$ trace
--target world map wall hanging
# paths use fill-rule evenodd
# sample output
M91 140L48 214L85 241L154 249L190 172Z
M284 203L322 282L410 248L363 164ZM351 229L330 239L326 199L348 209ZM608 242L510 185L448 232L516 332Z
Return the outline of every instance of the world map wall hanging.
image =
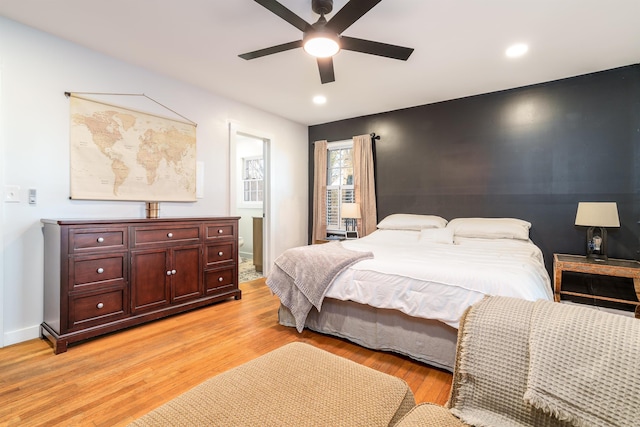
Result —
M71 199L97 200L158 201L188 202L196 200L196 125L84 98L70 94L70 133Z

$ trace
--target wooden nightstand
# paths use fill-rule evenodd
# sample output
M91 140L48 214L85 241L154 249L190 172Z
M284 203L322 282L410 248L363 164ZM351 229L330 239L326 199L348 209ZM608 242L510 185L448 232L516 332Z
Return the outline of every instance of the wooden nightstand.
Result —
M561 254L554 254L553 271L554 269L554 298L556 302L560 302L562 295L569 295L632 305L635 305L635 317L640 319L640 262L634 260L610 259L606 261L597 261L588 259L584 256ZM621 277L633 279L635 293L638 301L634 301L603 296L561 290L563 272L573 272L607 276Z

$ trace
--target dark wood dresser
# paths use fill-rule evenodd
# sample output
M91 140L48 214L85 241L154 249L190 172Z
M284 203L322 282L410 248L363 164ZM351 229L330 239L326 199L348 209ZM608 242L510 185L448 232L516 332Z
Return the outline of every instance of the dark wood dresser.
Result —
M238 287L238 217L213 217L209 218L173 218L106 220L68 220L44 219L44 321L41 326L41 335L52 342L56 354L66 351L69 344L210 304L229 298L241 299L241 292Z

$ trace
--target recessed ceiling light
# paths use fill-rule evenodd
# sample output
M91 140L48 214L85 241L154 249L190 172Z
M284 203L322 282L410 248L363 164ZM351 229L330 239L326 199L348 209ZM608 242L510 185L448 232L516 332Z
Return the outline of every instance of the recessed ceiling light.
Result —
M318 105L320 105L325 104L327 100L325 96L321 95L317 95L313 97L313 102Z
M506 56L512 58L516 58L524 55L528 50L528 45L524 44L515 44L511 46L505 51Z

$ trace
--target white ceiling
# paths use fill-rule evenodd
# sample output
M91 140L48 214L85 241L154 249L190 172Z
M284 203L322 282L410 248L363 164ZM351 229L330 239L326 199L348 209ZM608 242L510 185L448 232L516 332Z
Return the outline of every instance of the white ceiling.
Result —
M310 125L558 79L640 62L640 0L384 0L343 33L348 36L416 48L413 55L405 62L343 50L334 59L336 81L325 85L320 83L316 62L300 48L249 61L238 58L238 54L301 39L301 31L251 0L0 0L0 14L6 17L117 58L201 87L306 125ZM312 24L318 18L311 11L311 0L280 0L282 4ZM504 49L516 42L529 43L530 49L526 56L517 60L505 58ZM311 100L317 94L324 94L329 100L324 106L315 106ZM335 0L332 16L347 0Z

